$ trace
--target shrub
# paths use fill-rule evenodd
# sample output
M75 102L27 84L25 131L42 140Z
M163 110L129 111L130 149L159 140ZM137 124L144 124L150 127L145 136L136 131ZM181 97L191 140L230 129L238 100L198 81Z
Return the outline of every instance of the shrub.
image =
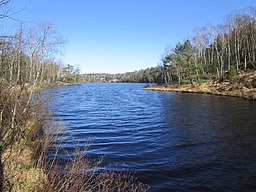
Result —
M238 73L235 67L233 66L229 69L231 70L228 70L227 74L227 78L230 79L231 79L236 76L238 75Z
M97 159L91 160L88 157L86 153L89 147L89 143L87 143L84 148L77 147L72 153L75 153L76 155L72 157L70 155L70 160L66 161L64 165L52 158L45 163L45 172L48 178L46 185L44 187L44 191L74 192L79 191L95 191L108 192L112 191L135 192L139 192L148 191L148 186L138 181L134 176L134 174L129 172L130 171L122 170L118 171L104 168L101 165L103 158L101 157ZM47 156L46 158L43 160L47 160ZM55 149L58 151L59 149Z

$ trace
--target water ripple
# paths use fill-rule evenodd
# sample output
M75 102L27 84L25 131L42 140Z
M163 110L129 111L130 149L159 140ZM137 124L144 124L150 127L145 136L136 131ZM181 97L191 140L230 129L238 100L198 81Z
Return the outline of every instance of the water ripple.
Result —
M88 153L92 157L104 156L103 166L116 165L126 168L134 172L139 179L151 186L151 191L256 191L256 167L256 103L239 99L204 95L142 91L143 84L127 84L90 83L73 86L60 87L47 90L55 94L51 106L56 122L64 122L66 128L62 131L63 137L60 141L56 141L55 145L71 152L77 145L76 138L83 142L79 145L83 146L90 137L93 141ZM68 154L60 153L58 159L66 159Z

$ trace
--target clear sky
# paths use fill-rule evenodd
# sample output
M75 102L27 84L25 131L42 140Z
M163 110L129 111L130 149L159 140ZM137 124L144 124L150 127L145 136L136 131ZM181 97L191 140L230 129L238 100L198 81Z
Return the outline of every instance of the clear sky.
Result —
M26 8L14 17L29 23L36 23L44 21L51 22L61 34L68 41L62 56L62 60L67 64L79 65L83 73L93 73L97 72L114 73L118 73L132 71L157 66L166 47L174 46L178 42L194 36L196 27L202 26L208 23L216 25L222 23L225 16L234 11L256 5L256 0L72 0L13 0L10 6L12 10L20 10Z

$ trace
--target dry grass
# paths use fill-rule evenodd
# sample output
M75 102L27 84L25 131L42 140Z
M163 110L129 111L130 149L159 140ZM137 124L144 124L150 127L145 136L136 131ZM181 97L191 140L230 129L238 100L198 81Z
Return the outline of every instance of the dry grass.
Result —
M44 123L45 109L42 102L39 101L35 102L31 102L31 95L23 88L16 89L15 87L9 87L4 80L0 80L0 138L1 144L0 153L1 167L4 168L0 170L1 180L1 185L0 190L7 191L30 191L25 189L24 186L31 180L29 175L36 174L34 166L34 156L38 142L38 138L42 129ZM27 188L31 188L31 186Z
M28 146L27 141L23 140L18 143L13 144L12 147L5 150L2 156L2 159L4 167L4 191L15 191L19 192L24 191L41 191L46 181L46 176L43 170L35 165L35 148L37 147L31 145L31 142ZM36 142L33 144L36 145Z
M227 79L221 82L217 80L206 82L199 84L194 84L193 86L189 84L184 85L180 86L171 85L165 86L157 86L147 87L143 88L146 90L163 91L184 92L193 93L199 93L217 95L226 96L237 97L252 100L256 100L256 71L252 72L246 73L241 73L237 76L231 79Z

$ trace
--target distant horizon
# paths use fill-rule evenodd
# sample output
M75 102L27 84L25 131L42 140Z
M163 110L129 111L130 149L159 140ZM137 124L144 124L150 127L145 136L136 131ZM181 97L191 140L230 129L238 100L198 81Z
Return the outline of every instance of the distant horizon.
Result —
M132 0L126 1L110 0L106 1L98 0L91 1L85 0L80 0L73 3L57 0L53 1L47 0L43 1L29 0L12 0L10 9L17 12L14 17L25 22L24 25L29 25L48 20L67 41L63 54L59 56L63 63L79 66L82 74L102 73L113 74L132 72L158 66L162 56L168 47L174 47L176 44L194 36L196 28L203 26L209 23L216 25L222 24L226 16L236 11L247 8L251 6L255 6L255 0L246 0L242 1L238 0L218 0L206 2L202 0L189 1L191 0L175 1L161 0L157 1L151 0ZM8 29L14 30L20 23L13 21L8 21Z
M132 73L138 71L145 70L149 68L152 68L150 67L146 67L148 68L140 69L135 69L134 71L130 71L124 72L113 73L99 72L100 73L96 72L97 73L92 72L88 72L82 73L81 71L81 75L88 74L100 74L115 75L119 74ZM156 65L155 67L157 67Z

